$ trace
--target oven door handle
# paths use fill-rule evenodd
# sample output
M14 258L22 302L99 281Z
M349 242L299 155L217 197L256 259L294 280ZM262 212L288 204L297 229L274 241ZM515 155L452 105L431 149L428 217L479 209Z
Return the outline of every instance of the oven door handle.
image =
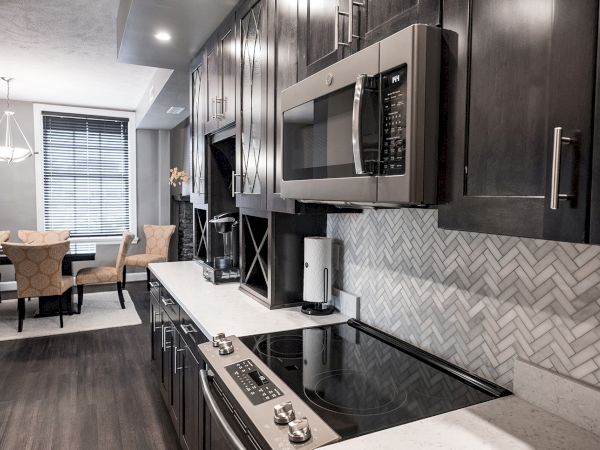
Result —
M356 175L369 174L371 173L365 171L363 165L363 158L362 139L361 135L362 129L362 109L363 97L367 76L366 74L362 74L357 77L354 93L352 115L352 149Z
M201 386L204 396L204 397L211 412L217 419L233 447L238 450L246 450L246 448L239 439L221 411L213 395L210 391L208 375L206 369L200 369L200 376Z

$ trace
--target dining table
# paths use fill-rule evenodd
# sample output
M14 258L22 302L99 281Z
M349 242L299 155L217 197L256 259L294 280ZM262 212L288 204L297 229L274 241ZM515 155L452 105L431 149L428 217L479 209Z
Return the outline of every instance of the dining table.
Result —
M74 314L72 298L72 288L69 288L66 292L59 296L47 296L39 298L38 312L34 317L39 318L59 315L59 301L61 302L63 310L63 314L70 315ZM73 276L73 263L80 261L93 261L96 257L96 245L89 243L78 243L72 242L69 251L65 255L62 262L62 275ZM10 259L2 251L0 246L0 265L12 265Z

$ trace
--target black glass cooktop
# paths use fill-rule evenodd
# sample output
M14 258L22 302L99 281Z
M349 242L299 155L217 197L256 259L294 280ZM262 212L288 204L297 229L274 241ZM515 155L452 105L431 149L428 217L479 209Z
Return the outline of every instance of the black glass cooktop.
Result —
M245 337L240 339L343 438L349 438L413 421L475 404L508 394L506 390L466 373L416 348L381 333L356 321L351 321L345 324Z

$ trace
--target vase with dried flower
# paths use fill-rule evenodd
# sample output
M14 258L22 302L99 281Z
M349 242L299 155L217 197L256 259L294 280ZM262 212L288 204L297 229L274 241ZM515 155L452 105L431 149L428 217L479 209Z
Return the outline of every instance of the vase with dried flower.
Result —
M170 168L170 173L169 182L172 187L181 186L181 195L185 196L190 194L190 186L189 182L191 177L183 170L179 170L178 167Z

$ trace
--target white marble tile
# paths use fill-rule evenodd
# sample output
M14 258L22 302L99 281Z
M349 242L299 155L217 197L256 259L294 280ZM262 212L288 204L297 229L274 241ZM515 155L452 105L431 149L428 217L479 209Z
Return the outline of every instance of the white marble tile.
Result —
M588 430L600 435L600 390L572 379L522 360L517 359L514 366L514 380L513 391L519 397L549 412L572 422Z

